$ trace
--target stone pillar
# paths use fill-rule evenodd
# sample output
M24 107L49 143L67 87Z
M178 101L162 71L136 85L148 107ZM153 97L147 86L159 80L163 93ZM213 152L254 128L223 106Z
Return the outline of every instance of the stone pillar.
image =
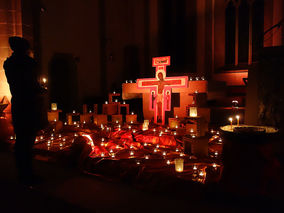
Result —
M215 0L214 13L214 26L213 30L214 34L214 60L213 58L214 64L214 70L219 69L219 68L224 66L225 62L225 20L226 2L222 0Z
M235 21L235 66L239 65L238 64L238 56L239 40L239 11L240 1L234 1L235 3L236 13L235 11L236 16Z
M199 0L196 2L197 16L197 47L196 51L197 59L197 75L204 75L205 73L205 28L206 30L205 21L206 1L204 0Z
M253 10L252 9L254 0L250 0L248 1L249 5L249 42L248 57L248 65L251 65L252 63L252 17L253 13L252 15Z
M283 20L284 16L283 11L283 0L273 0L273 13L272 11L273 17L273 26L277 24L282 20ZM283 21L281 27L277 28L276 28L273 30L274 32L272 43L273 46L279 46L283 45L282 39L283 33L283 25L284 27Z

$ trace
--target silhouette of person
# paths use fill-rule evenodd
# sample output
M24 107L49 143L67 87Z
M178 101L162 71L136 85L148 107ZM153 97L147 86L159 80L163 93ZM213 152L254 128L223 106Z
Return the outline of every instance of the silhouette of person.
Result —
M42 107L40 105L40 94L42 94L44 90L38 82L37 73L37 64L35 60L28 55L29 47L30 49L29 43L26 39L19 37L10 37L9 40L10 47L13 51L12 55L4 62L4 68L7 80L9 84L12 96L11 103L12 118L14 129L16 135L15 150L15 155L16 165L18 169L19 179L22 184L33 184L34 178L32 167L32 150L37 132L46 124L41 121L45 118L41 112Z

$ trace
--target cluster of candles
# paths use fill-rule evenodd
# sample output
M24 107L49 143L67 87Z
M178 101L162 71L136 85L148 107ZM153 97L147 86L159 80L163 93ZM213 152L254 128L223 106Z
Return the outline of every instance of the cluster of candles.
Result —
M194 77L196 78L192 77L189 77L190 82L191 81L196 80L197 81L201 80L205 80L205 77L203 76L201 77Z
M233 117L229 117L228 120L230 121L231 129L233 129ZM241 125L240 124L239 119L240 121L240 117L241 116L237 115L235 117L237 121L237 126Z

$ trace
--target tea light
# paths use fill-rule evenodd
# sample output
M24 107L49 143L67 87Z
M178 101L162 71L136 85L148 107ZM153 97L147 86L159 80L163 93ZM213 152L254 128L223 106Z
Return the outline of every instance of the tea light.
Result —
M156 148L159 148L159 144L158 145L157 143Z
M60 138L63 136L60 134L57 136Z
M43 140L43 136L40 136L40 140ZM11 137L12 137L12 136L11 135Z
M174 132L174 135L177 135L177 132Z
M131 115L134 115L134 112L131 112Z
M130 151L130 156L133 156L134 154L134 152L132 151Z
M170 160L167 160L166 164L167 163L169 166L171 164Z
M218 152L216 150L214 154L215 156L216 158L218 156Z
M204 175L203 171L200 171L199 174L200 177L203 177Z
M180 153L180 157L183 157L184 155L184 153Z
M76 133L73 135L76 137L79 135Z
M197 166L195 164L193 167L193 170L197 170Z
M237 122L237 126L239 126L239 122L240 116L238 115L236 115Z
M158 150L156 149L154 149L155 154Z
M111 148L110 153L113 153L113 150Z
M194 79L191 77L188 79L191 81Z
M140 161L137 161L137 165L140 165Z
M165 151L162 153L164 157L165 156L166 156L167 153Z
M180 149L176 148L176 152L179 152L179 150Z
M131 129L131 126L128 126L129 130Z
M144 142L144 146L147 146L149 144L145 143Z
M156 129L154 127L153 132L156 132Z
M124 102L123 100L123 104L126 104L125 100Z
M119 145L116 145L116 149L119 149Z
M91 109L89 112L90 113L92 113Z
M114 92L113 90L113 94L116 94L115 90Z
M213 163L212 167L215 168L217 167L217 164L215 163Z
M115 99L116 104L118 101L118 99Z
M105 101L105 104L108 104L108 101Z
M134 81L130 80L129 79L129 83L132 83Z
M149 155L147 155L146 154L145 159L149 159Z
M73 114L77 112L75 111L74 109L72 112Z
M133 130L133 133L136 133L136 130Z
M103 153L101 153L101 157L104 157L106 155Z
M66 140L66 138L64 138L61 140L65 142Z
M10 136L10 140L13 140L15 138L12 136Z
M45 85L47 82L47 78L43 77L42 80L42 81Z
M182 158L178 158L174 160L175 164L175 171L178 172L183 172L184 166L184 159Z

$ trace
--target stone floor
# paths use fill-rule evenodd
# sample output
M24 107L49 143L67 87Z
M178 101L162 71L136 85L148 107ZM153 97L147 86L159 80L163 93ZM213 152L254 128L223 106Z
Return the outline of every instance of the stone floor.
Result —
M218 192L215 187L211 186L206 189L202 196L195 199L194 191L189 191L185 194L171 193L164 194L138 190L129 184L117 182L112 182L96 177L88 176L81 173L76 169L57 163L49 163L41 161L35 161L35 168L38 174L44 178L45 182L30 191L18 184L15 175L16 174L12 153L6 152L0 152L0 212L78 212L82 213L87 212L165 212L248 212L280 212L280 206L278 201L261 198L253 200L246 200L242 198L230 197Z

